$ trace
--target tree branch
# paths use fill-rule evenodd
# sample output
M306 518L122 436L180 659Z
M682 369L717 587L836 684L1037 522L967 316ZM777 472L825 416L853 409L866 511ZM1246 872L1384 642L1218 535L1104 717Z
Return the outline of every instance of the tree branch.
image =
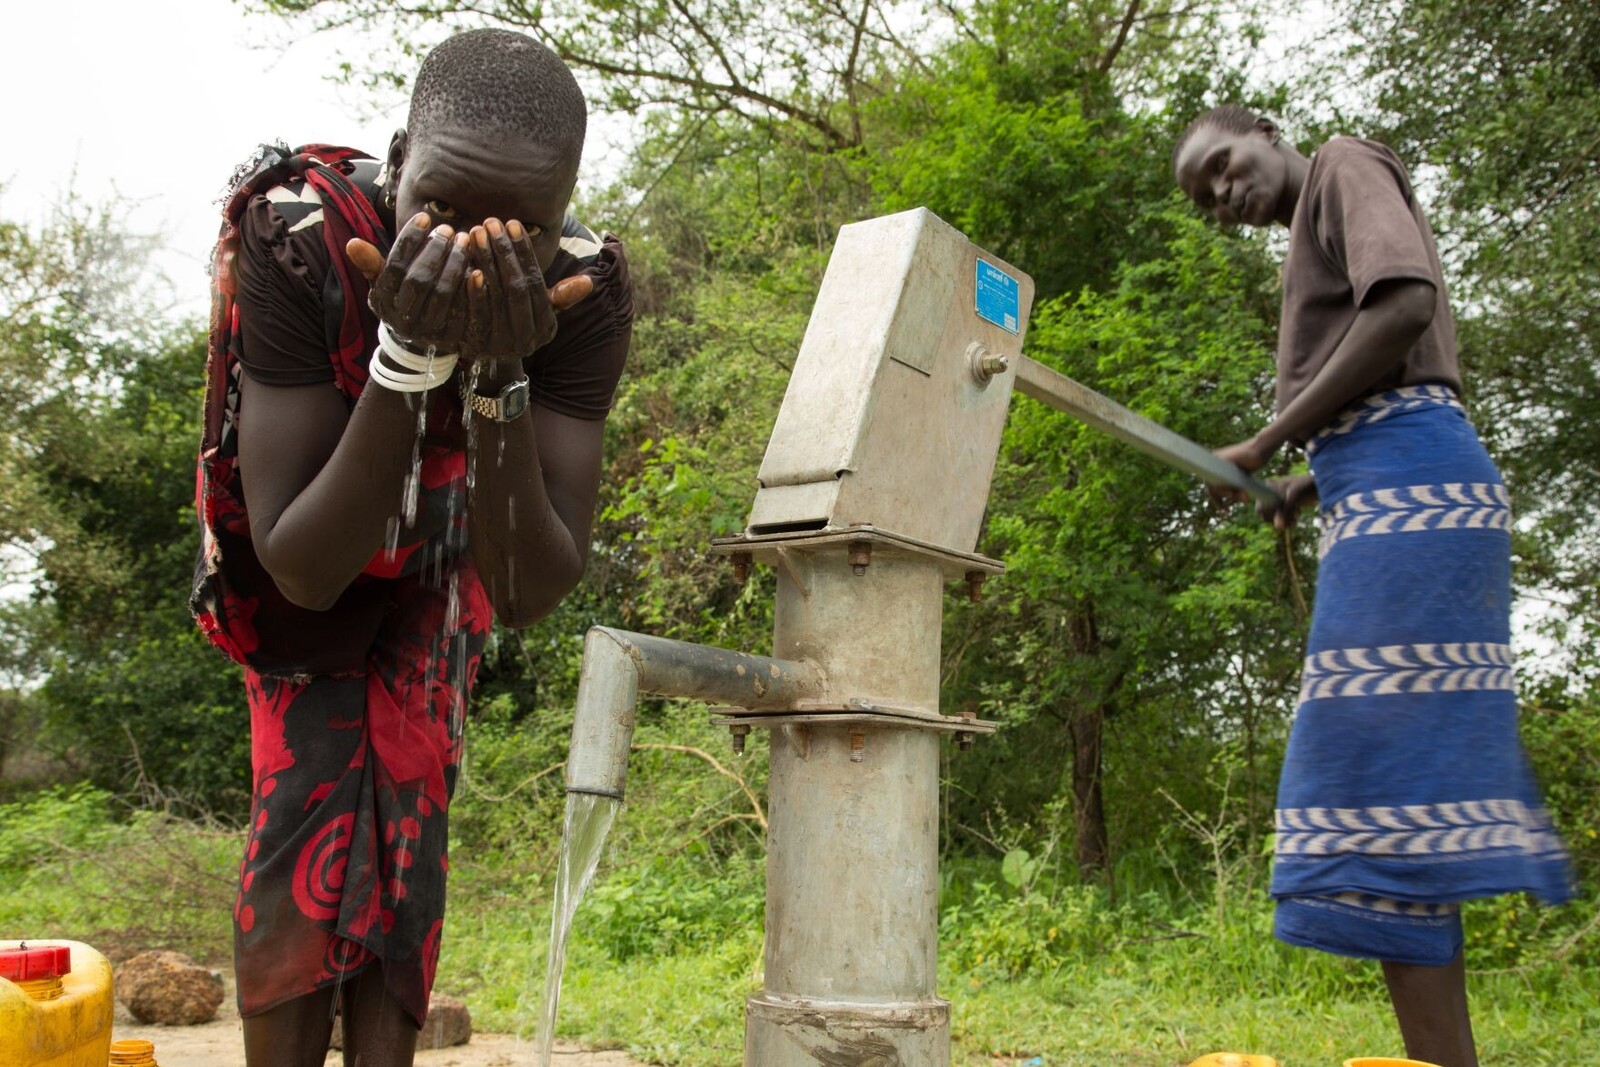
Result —
M703 25L689 10L682 0L671 0L672 6L680 13L691 28L707 46L717 58L722 68L727 75L730 83L736 85L740 84L739 78L721 45L713 35L707 32Z
M557 42L556 50L562 59L606 75L644 80L655 80L685 87L716 97L731 97L748 100L811 127L824 135L833 149L844 149L856 146L853 141L824 117L738 82L721 83L664 70L612 63L578 52L565 42Z
M1098 66L1099 73L1104 74L1109 73L1117 58L1127 42L1134 22L1137 17L1142 0L1132 0L1122 19L1115 39Z
M856 93L856 65L858 60L867 19L872 9L872 0L863 0L859 17L854 23L851 47L843 75L854 140L858 145L862 140L862 133L860 113Z
M767 818L759 799L753 789L743 777L731 771L719 761L703 750L693 746L657 743L638 743L631 746L634 751L654 750L676 752L692 755L706 762L715 769L717 773L735 782L744 793L751 805L754 818L765 831L768 826Z

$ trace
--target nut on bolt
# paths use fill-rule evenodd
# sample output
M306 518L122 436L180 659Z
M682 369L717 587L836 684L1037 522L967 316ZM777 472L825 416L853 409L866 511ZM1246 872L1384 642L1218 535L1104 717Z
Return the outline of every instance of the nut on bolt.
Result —
M864 575L871 561L872 553L872 543L864 541L857 541L849 543L849 550L848 561L854 574L858 576Z
M741 586L748 580L753 559L752 552L734 552L729 557L732 564L734 578Z
M735 756L744 756L746 747L746 740L751 730L749 724L731 724L729 728L732 741L733 752Z
M1009 367L1009 360L1005 354L991 352L980 342L972 342L966 350L970 372L974 380L981 386L986 386L992 378L1007 371Z
M962 730L956 733L955 738L959 749L964 751L972 748L975 738L975 732ZM976 711L967 710L960 713L960 717L965 720L972 721L976 719Z

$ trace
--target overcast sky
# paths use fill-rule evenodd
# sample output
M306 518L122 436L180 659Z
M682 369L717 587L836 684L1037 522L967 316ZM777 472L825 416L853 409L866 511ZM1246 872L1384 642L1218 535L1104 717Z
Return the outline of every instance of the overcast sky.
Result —
M280 48L265 45L290 41L279 21L247 17L231 0L163 0L157 5L114 0L35 0L7 6L6 25L13 41L0 68L0 100L6 101L0 139L0 213L12 220L39 221L70 187L93 203L118 194L134 202L129 228L162 234L168 249L159 265L172 281L183 308L204 310L207 288L203 266L218 228L217 198L235 166L262 140L333 141L381 151L404 109L375 114L371 101L330 85L324 78L342 41L322 36Z
M342 55L360 62L361 38L353 32L291 35L283 20L248 15L232 0L15 0L5 6L5 25L12 42L0 64L0 186L0 216L17 221L39 222L70 188L94 203L118 194L134 202L130 229L162 234L167 248L158 265L172 282L180 308L202 314L208 302L204 266L219 225L218 197L235 167L262 141L343 143L380 155L404 117L404 95L378 101L365 89L338 87L327 80ZM608 150L606 122L593 120L583 179L597 181L616 152Z

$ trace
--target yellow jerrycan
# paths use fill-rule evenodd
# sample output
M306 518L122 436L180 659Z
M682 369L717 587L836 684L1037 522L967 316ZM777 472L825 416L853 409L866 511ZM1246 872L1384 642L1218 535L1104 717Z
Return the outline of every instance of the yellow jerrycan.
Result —
M0 1063L10 1067L106 1067L109 1058L114 1010L111 964L104 956L86 944L69 941L0 941Z

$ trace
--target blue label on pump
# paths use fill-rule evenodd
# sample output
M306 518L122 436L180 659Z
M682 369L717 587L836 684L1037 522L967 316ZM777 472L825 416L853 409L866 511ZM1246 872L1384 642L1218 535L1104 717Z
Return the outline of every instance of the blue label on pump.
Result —
M980 317L1001 327L1014 334L1019 332L1020 302L1020 289L1018 281L998 268L980 258L976 262L976 311Z

